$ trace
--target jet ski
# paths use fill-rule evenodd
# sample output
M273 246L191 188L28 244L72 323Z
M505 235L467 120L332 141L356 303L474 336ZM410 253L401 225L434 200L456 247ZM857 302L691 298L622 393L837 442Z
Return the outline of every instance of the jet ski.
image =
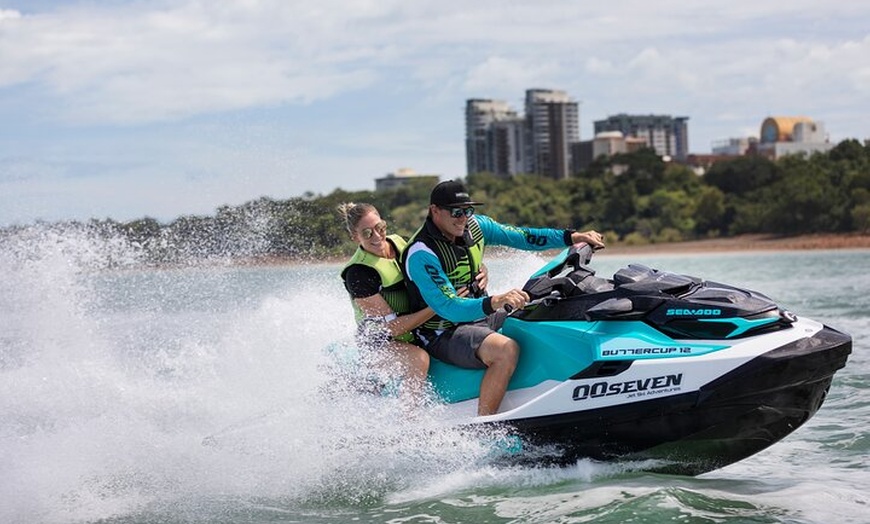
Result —
M505 428L522 440L523 449L538 449L533 460L566 465L579 459L649 461L651 471L694 476L740 461L779 441L805 423L822 405L836 371L845 366L853 344L850 336L811 319L796 316L759 292L634 264L619 269L611 278L600 278L589 265L594 251L584 243L565 250L531 277L523 288L532 299L527 307L509 313L500 331L518 342L521 348L518 365L497 415L475 416L482 370L463 369L432 359L429 374L434 391L446 404L447 416L471 426L493 425Z

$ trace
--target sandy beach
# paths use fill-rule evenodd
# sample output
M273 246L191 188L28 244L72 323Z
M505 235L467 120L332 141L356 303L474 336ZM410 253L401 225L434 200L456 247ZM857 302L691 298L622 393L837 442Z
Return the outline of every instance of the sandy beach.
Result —
M682 242L636 245L629 245L617 243L607 245L607 254L656 253L679 253L745 251L810 250L827 249L870 249L870 235L850 234L831 234L809 235L790 237L781 237L759 234L732 237Z

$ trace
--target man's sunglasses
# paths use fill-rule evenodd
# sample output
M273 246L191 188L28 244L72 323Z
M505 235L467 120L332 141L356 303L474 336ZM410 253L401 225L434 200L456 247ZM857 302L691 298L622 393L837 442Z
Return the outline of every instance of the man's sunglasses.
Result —
M467 207L445 207L441 206L442 209L449 211L452 218L459 218L463 216L469 218L474 215L474 207L469 206Z
M372 228L366 228L361 230L359 234L363 239L367 240L371 238L376 231L380 236L386 235L387 225L385 221L380 221Z

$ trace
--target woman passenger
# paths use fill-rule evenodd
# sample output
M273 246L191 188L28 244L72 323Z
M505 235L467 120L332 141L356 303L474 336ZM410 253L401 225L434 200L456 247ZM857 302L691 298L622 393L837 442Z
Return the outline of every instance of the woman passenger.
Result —
M341 274L345 287L350 295L358 327L358 341L374 359L376 366L389 372L397 366L409 393L419 401L424 388L429 365L429 355L418 345L412 331L434 315L430 307L411 313L410 306L399 261L406 242L400 235L387 235L387 225L373 205L365 203L343 203L338 209L345 222L346 229L359 247L343 268Z

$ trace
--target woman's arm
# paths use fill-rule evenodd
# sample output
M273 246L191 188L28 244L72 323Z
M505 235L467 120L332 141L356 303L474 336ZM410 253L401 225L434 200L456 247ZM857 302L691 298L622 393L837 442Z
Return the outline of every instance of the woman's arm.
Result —
M395 313L380 294L376 294L368 297L354 299L355 303L362 309L365 317L374 318L384 318L386 321L385 326L391 336L396 337L404 334L421 325L435 315L430 306L414 313L398 316Z

